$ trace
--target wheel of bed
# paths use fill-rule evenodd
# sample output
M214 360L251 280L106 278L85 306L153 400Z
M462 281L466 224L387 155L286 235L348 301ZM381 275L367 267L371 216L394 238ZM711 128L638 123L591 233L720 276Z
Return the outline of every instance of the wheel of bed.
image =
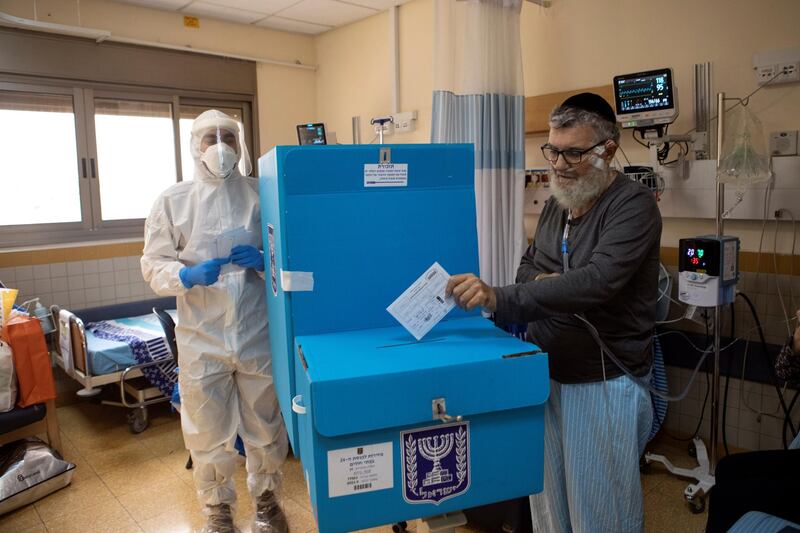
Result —
M146 430L149 425L148 411L146 407L140 407L130 411L127 416L129 427L132 433L137 434L141 433Z

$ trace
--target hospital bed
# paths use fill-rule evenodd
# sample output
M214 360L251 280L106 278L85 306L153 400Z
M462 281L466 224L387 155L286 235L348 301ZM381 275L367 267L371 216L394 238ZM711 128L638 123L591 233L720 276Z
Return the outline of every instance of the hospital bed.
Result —
M147 407L154 404L170 401L177 378L177 364L164 337L164 332L158 317L153 313L154 309L175 309L175 297L156 299L71 311L52 305L51 310L58 325L58 339L54 356L55 362L73 379L84 387L76 394L82 397L98 396L102 388L116 388L112 396L120 399L102 400L104 404L128 408L128 423L132 433L140 433L146 429L149 423Z

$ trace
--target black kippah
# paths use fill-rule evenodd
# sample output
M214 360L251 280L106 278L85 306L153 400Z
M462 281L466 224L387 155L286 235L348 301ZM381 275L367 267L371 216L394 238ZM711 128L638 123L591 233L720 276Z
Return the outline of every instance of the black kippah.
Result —
M616 117L612 108L604 98L594 93L584 92L567 98L560 106L579 109L594 113L607 120L613 124L616 123Z

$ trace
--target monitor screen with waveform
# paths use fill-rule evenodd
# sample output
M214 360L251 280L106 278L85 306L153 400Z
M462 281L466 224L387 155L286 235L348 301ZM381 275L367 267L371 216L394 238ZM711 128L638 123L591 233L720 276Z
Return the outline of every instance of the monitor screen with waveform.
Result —
M671 69L667 68L618 76L614 77L614 89L617 114L624 127L633 127L672 122L677 115L677 107L674 96L674 89Z

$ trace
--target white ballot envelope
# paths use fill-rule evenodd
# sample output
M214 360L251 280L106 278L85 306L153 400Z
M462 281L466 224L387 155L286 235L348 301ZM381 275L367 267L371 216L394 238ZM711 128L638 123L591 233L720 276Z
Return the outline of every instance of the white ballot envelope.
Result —
M231 250L235 247L241 245L251 244L253 237L253 232L247 230L241 226L222 233L216 237L215 241L216 251L216 258L223 258L231 255ZM221 275L238 270L242 268L230 263L222 266L221 271Z
M388 312L418 340L422 338L454 308L455 302L452 297L445 298L445 289L450 276L436 261L405 291L387 308Z

